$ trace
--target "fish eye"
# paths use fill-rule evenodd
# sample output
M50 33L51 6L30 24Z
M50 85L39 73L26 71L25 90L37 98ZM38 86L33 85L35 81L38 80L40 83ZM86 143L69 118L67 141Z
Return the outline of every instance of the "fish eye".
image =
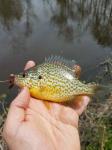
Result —
M41 79L42 79L42 76L40 74L38 78Z
M23 77L23 79L26 75L26 74L24 71L22 75Z

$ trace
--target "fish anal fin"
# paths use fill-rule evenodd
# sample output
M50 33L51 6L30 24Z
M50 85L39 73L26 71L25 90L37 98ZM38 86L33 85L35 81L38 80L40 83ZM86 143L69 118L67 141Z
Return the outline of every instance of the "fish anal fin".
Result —
M74 109L77 109L81 108L84 100L84 97L87 96L91 99L89 95L85 95L84 94L76 96L75 95L74 99L70 100L72 101L67 101L63 103L65 106L68 106Z
M84 100L84 97L89 95L85 95L81 94L83 95L79 95L75 97L74 104L74 108L77 109L81 107Z
M51 105L49 101L43 101L44 104L49 111L51 109Z

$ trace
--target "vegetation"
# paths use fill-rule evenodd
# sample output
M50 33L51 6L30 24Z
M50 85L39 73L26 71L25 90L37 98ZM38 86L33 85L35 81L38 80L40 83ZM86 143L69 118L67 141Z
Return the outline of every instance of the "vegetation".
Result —
M43 2L48 4L47 7L51 13L49 20L51 25L56 26L57 31L59 36L63 36L66 40L70 41L74 41L76 39L80 39L81 35L84 35L88 30L92 35L99 45L105 47L112 49L112 0L54 0L43 0ZM87 109L80 118L79 128L81 140L82 150L112 150L112 93L101 93L96 97L94 97L93 101L91 101ZM14 36L14 40L13 45L14 45L14 49L18 50L18 46L22 45L20 41L22 40L23 43L25 43L23 39L25 39L30 35L33 30L32 24L32 20L37 18L35 12L33 12L33 8L32 1L28 0L25 0L23 5L23 1L19 0L18 1L14 0L0 0L0 26L3 25L6 29L10 30L13 26L14 22L19 21L24 17L25 32L23 31L20 37L17 31L17 36ZM108 58L100 64L97 77L95 79L97 83L106 84L112 87L112 58ZM7 150L7 146L5 142L2 137L2 132L5 119L7 115L7 95L3 93L0 97L0 150ZM16 41L19 41L19 43L16 47ZM25 33L25 37L24 37L24 33Z
M101 101L97 100L93 101L88 107L88 108L81 117L80 120L80 131L82 146L82 150L111 150L112 148L112 95L111 97L106 100L106 101L101 103Z
M8 148L2 136L3 127L5 119L6 119L7 114L8 110L7 112L7 106L6 108L5 104L6 106L5 101L7 97L7 95L6 94L2 94L0 97L0 150L8 150Z
M94 38L97 42L98 43L104 47L109 46L109 47L112 46L112 35L110 31L112 30L112 1L110 0L55 0L56 5L57 6L53 5L52 0L42 0L48 4L52 14L51 19L51 24L52 24L58 28L58 34L59 36L63 36L67 41L73 41L78 38L79 40L81 35L85 34L85 32L89 29Z
M109 97L107 94L105 100L102 100L97 97L94 98L94 99L89 105L87 109L80 118L79 128L81 141L82 150L112 150L112 94L111 92ZM2 150L6 150L8 149L6 144L4 140L3 141L2 133L4 122L7 115L7 109L6 105L7 105L5 100L7 99L7 95L3 94L0 97L0 106L1 110L0 121L0 149ZM103 64L103 73L99 74L96 79L98 83L99 82L105 82L112 83L112 81L110 77L112 74L112 60L111 58L107 58L106 61L100 64L102 66Z
M104 93L100 93L100 97L97 95L94 99L90 104L87 109L83 114L80 119L80 133L82 145L82 150L112 150L112 92L111 94L112 90L112 58L107 58L105 61L100 64L101 70L96 78L96 82L98 83L104 84L110 87L110 91Z

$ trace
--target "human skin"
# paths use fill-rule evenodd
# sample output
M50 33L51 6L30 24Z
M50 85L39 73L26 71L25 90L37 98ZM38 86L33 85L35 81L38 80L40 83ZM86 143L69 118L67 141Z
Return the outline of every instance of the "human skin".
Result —
M78 102L78 105L74 104L71 104L78 107L72 107L72 108L67 105L67 106L57 103L47 102L46 104L44 101L35 99L31 97L30 96L29 90L25 87L12 102L10 106L6 121L4 127L3 132L3 136L10 150L80 150L80 142L78 128L78 123L79 117L85 109L90 99L86 96L79 98L74 103ZM30 61L26 64L25 69L27 69L32 67L36 64L32 61Z

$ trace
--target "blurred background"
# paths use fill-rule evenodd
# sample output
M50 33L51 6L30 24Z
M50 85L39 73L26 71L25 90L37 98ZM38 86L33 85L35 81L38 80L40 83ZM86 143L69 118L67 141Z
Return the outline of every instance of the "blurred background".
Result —
M88 81L93 81L99 73L98 65L103 62L112 55L112 0L0 0L0 80L6 80L11 73L15 73L22 72L25 64L29 60L34 60L37 64L43 61L45 57L52 55L59 55L71 60L75 59L79 63L82 68L82 74L81 79ZM11 102L17 92L16 87L9 91L7 84L0 84L0 94L8 93L7 101ZM93 150L92 148L87 150ZM112 146L111 149L107 150L112 150Z
M82 67L82 71L86 72L86 74L83 74L85 78L90 78L96 72L95 67L108 56L112 53L112 0L17 0L0 0L0 69L1 71L0 76L0 80L7 79L10 73L15 73L23 71L25 63L29 60L33 60L37 63L44 61L44 58L51 55L60 55L68 59L75 59ZM4 92L4 87L0 88L0 92Z

